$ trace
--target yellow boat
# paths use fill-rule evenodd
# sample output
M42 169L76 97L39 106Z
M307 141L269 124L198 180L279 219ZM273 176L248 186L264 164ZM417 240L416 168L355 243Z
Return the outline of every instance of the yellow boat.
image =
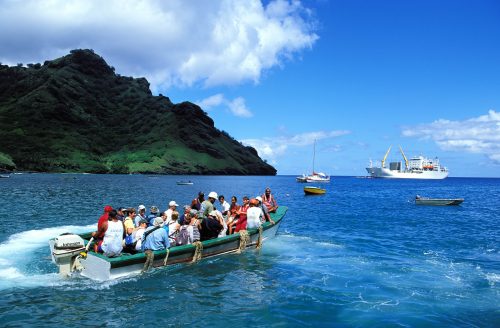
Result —
M321 188L313 186L305 186L304 189L305 194L308 195L319 195L324 194L326 193L326 189Z

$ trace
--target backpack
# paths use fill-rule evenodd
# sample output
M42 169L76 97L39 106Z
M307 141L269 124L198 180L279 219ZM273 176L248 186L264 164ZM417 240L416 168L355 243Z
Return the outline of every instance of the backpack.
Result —
M178 234L176 238L176 245L185 245L189 244L189 234L188 227L186 226L182 226L179 230Z
M135 248L136 241L135 244L133 240L133 236L132 234L128 235L128 233L125 238L125 245L133 245Z

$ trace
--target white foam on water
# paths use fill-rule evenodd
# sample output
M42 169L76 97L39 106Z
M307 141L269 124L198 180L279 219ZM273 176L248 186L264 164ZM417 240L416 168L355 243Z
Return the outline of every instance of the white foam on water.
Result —
M497 284L500 283L500 274L494 273L489 273L485 274L486 279L487 279L490 286L493 287Z
M54 227L37 230L31 230L25 231L11 235L8 240L0 244L0 289L4 289L16 287L30 287L62 285L68 282L60 278L57 273L29 272L26 269L26 265L33 262L50 261L46 256L41 257L36 254L38 250L45 248L49 254L48 240L66 232L82 233L95 230L95 225L89 225L87 226L68 226Z
M275 236L277 237L271 240L278 240L281 238L293 239L291 240L293 241L303 243L301 244L302 246L304 241L305 242L310 243L315 246L319 246L329 248L344 248L344 245L337 244L332 242L324 241L319 241L315 240L311 237L305 236L301 236L295 235L291 233L285 233L287 234L282 234ZM288 240L287 243L289 243Z

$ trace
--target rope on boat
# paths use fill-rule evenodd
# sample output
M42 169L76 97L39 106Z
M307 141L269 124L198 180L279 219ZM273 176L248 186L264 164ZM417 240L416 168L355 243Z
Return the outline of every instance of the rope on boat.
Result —
M203 245L201 241L197 241L192 244L195 246L195 252L193 256L192 262L190 263L194 263L200 260L201 260L202 257Z
M237 251L238 254L245 250L246 246L251 242L250 236L247 230L241 230L239 231L240 235L240 241L239 248Z
M166 256L164 260L164 266L168 265L167 264L168 259L170 250L167 248L166 251Z
M258 232L258 238L256 244L256 249L259 250L262 248L262 237L263 229L262 224L260 227L259 225Z
M147 250L144 252L146 256L146 261L142 270L141 273L147 272L152 266L154 258L154 254L152 250Z

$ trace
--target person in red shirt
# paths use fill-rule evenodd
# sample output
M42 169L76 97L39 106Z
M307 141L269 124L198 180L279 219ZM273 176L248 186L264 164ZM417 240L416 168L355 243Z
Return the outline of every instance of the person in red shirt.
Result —
M104 212L99 219L97 225L97 231L96 231L92 233L92 237L94 237L94 251L97 253L102 243L105 231L105 229L103 229L103 224L107 222L109 218L109 212L113 210L114 209L110 206L108 205L104 207Z
M247 216L246 214L249 207L249 199L246 195L243 198L243 203L237 213L238 219L237 224L236 222L235 232L239 232L241 230L246 230L247 226Z

